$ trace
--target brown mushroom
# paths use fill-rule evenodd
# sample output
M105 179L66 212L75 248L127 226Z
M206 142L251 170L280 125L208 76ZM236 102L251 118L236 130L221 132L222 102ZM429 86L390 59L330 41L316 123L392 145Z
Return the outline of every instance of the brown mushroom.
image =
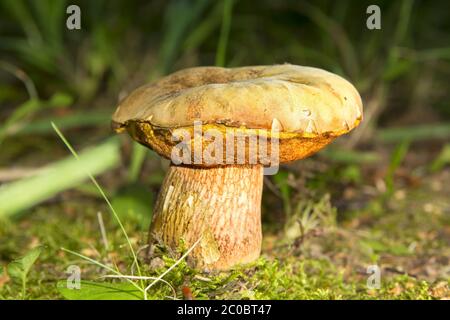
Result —
M362 119L362 102L357 90L345 79L321 69L285 64L281 65L233 68L201 67L182 70L137 89L120 103L113 117L113 127L119 132L126 129L134 139L172 161L160 191L156 205L150 230L150 241L161 243L176 250L183 240L188 247L199 241L191 254L191 260L197 268L208 270L219 270L228 269L238 264L251 262L259 257L262 237L260 217L264 167L275 167L279 163L305 158L315 153L339 136L348 132L357 126Z

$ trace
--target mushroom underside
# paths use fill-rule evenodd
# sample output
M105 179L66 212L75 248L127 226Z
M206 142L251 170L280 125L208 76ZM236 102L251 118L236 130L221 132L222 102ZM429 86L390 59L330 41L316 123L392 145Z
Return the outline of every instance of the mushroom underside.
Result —
M187 249L197 243L189 256L189 263L196 268L206 270L226 270L236 265L250 262L258 258L260 253L262 236L261 227L261 200L263 184L263 165L234 165L206 168L172 165L167 172L156 203L153 219L150 230L150 244L160 243L176 251L183 246Z

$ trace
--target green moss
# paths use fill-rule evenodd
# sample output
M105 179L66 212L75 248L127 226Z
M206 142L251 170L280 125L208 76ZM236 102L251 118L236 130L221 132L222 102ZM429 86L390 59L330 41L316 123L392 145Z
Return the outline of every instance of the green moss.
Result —
M318 226L311 229L300 242L293 241L285 232L283 226L266 231L262 257L255 263L226 272L210 274L199 273L190 268L184 260L163 278L176 290L177 299L185 297L184 287L196 299L439 299L449 296L447 267L450 254L446 234L449 222L445 210L446 200L435 193L434 208L423 210L424 204L430 201L417 190L403 200L387 206L383 215L373 214L369 205L339 223L328 223L326 219L317 219ZM100 279L106 272L101 268L61 250L62 247L81 253L103 263L116 266L125 274L131 274L132 259L123 236L108 214L106 205L95 199L87 201L67 201L63 203L43 205L22 218L14 221L1 221L0 226L0 266L5 266L37 245L45 245L45 249L29 273L26 294L26 299L63 299L55 284L59 281L67 279L66 269L72 264L81 267L81 280L119 282L121 281ZM176 262L176 257L172 257L166 252L161 253L160 267L151 269L144 261L144 250L140 250L139 258L144 266L143 275L156 277ZM146 233L134 219L127 219L124 225L135 248L145 248ZM20 299L21 284L0 275L0 299ZM381 289L368 289L366 269L371 263L381 267ZM148 299L167 299L173 295L171 287L163 283L158 283L148 291ZM109 248L105 248L96 216L98 211L103 212ZM323 200L319 200L316 209L314 203L308 202L316 211L326 212Z

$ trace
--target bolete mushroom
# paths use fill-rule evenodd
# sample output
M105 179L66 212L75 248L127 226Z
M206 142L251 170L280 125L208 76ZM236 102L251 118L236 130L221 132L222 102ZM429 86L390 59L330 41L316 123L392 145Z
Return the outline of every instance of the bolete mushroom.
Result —
M337 75L317 68L284 64L282 65L242 67L238 68L200 67L181 70L135 90L121 102L113 116L112 126L118 132L125 130L136 140L171 161L154 209L149 239L151 243L159 242L173 249L179 248L182 240L187 247L197 244L191 253L190 259L197 268L205 270L221 270L228 269L238 264L251 262L259 257L261 248L261 203L264 167L275 167L278 163L301 159L312 155L341 135L347 133L358 125L362 119L362 103L359 94L351 83Z

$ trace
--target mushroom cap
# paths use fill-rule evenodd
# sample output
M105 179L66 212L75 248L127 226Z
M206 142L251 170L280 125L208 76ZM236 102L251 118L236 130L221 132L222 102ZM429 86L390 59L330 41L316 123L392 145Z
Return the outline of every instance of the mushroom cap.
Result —
M234 68L204 67L189 68L176 72L157 81L138 88L120 102L112 118L112 126L118 132L126 129L134 139L170 159L173 147L179 143L172 138L182 131L191 133L189 142L184 135L184 142L193 145L194 141L199 141L206 148L211 142L211 137L200 136L194 132L194 120L202 125L201 129L203 133L209 130L234 134L234 140L239 135L274 138L279 142L278 161L283 162L304 158L313 154L338 137L358 126L362 119L362 103L359 93L351 83L339 76L321 69L287 64L268 66L255 66ZM248 153L252 147L248 138L244 144ZM274 140L269 139L268 148ZM263 163L258 155L257 162ZM280 133L274 135L274 129Z

